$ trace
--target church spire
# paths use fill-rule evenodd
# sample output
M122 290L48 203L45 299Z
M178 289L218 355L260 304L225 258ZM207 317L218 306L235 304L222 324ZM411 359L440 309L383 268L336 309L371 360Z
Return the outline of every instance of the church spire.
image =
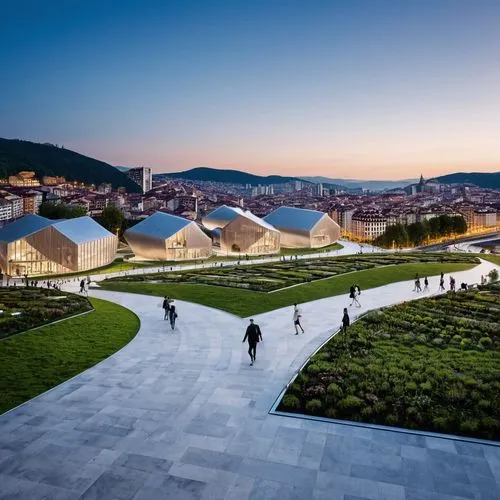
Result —
M424 183L423 173L422 175L421 173L420 182L419 181L420 185L423 185Z

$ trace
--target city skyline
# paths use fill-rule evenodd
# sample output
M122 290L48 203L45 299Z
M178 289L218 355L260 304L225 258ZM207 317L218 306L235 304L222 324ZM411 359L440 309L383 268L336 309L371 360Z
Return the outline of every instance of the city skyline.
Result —
M500 17L500 4L489 0L477 5L467 1L371 2L361 0L347 3L316 1L304 6L303 2L241 2L207 1L122 3L119 8L108 2L89 2L66 9L64 2L26 2L23 9L11 3L3 14L0 62L8 71L0 83L0 136L61 144L68 148L114 165L151 167L154 173L186 170L198 166L242 170L260 175L319 176L356 179L408 179L423 174L427 178L459 171L500 171L500 101L497 90L500 86L500 34L497 28Z

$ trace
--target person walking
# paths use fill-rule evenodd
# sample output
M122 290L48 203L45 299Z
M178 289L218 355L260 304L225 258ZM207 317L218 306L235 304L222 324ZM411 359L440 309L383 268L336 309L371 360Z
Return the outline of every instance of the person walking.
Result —
M438 291L445 291L444 283L444 279L443 274L442 272L441 275L440 280L439 287Z
M169 308L169 317L171 328L173 331L175 329L175 325L178 314L177 314L175 305L171 304Z
M169 316L170 302L171 302L169 297L167 296L165 296L162 305L163 310L164 308L164 320L165 320L170 317Z
M343 312L341 331L344 335L345 334L347 333L347 329L350 325L350 319L349 317L347 308L344 308L344 314Z
M253 319L250 319L250 325L248 325L243 341L242 340L243 344L247 339L249 347L248 352L251 359L250 367L251 365L252 367L256 359L256 353L257 343L263 340L261 332L259 325L255 324Z
M424 279L424 292L429 290L429 284L428 279L426 276Z
M81 294L85 294L85 281L83 278L80 282L80 289L79 293Z
M300 322L301 314L297 304L295 302L294 306L293 321L295 329L296 335L298 335L298 329L299 327L304 334L304 330Z
M419 292L423 291L421 289L420 279L418 274L416 274L415 277L414 283L414 287L413 291Z
M452 277L450 277L450 291L455 292L455 279Z
M354 306L353 305L355 302L358 307L362 307L361 306L357 298L357 294L356 285L353 284L350 288L350 292L349 296L352 300L350 306Z

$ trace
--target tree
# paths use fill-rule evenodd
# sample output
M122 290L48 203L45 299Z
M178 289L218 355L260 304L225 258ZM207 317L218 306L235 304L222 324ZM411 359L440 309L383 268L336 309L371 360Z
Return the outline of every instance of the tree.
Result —
M427 224L420 222L416 222L408 225L407 230L410 243L415 246L421 245L424 242L428 235L428 229Z
M109 206L104 209L99 219L100 224L111 232L115 234L119 232L120 234L123 229L124 221L124 217L121 211L115 207Z
M69 219L84 216L87 214L87 210L83 207L79 206L73 206L62 204L54 204L45 202L40 205L39 210L39 215L51 219Z
M376 245L384 247L389 248L393 246L398 247L406 247L409 241L408 234L407 230L405 225L400 224L396 224L394 225L388 226L385 232L374 241Z
M467 232L467 224L465 218L462 216L454 216L452 217L451 218L451 222L453 230L454 233L459 234L463 234Z

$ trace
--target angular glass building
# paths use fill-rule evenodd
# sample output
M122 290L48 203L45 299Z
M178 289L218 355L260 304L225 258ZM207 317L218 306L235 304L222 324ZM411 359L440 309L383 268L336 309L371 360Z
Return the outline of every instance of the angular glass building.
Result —
M247 254L252 255L277 253L280 249L280 232L270 224L254 215L250 211L245 211L238 207L230 207L223 205L212 212L202 219L202 224L211 231L216 244L220 245L221 252L227 254Z
M264 220L278 229L281 234L281 246L288 248L318 248L335 243L340 237L341 227L325 213L313 210L282 206L277 209L266 216Z
M110 264L115 258L118 242L117 236L111 233L88 216L65 220L56 221L35 215L26 216L0 229L0 265L2 272L11 276L57 274L85 271Z
M178 260L201 259L210 257L212 253L212 241L195 222L176 216L161 212L157 212L126 231L124 235L127 242L137 258L151 260Z

